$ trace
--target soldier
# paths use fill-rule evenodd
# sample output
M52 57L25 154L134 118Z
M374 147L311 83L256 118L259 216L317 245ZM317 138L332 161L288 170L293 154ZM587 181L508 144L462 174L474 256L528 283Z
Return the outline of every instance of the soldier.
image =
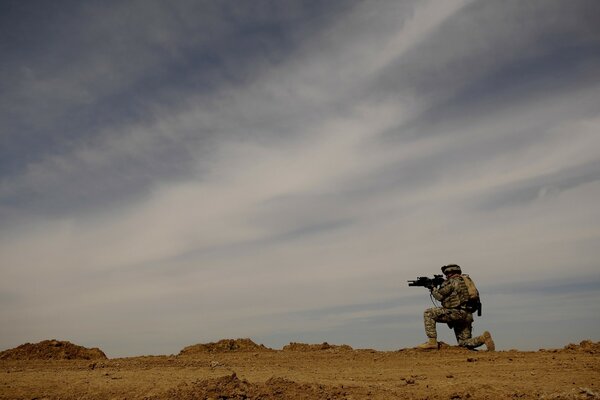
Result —
M488 351L495 351L495 345L490 333L486 331L480 336L473 338L472 335L473 310L466 306L469 299L468 289L462 274L460 266L452 264L441 267L446 279L443 284L438 288L430 287L431 293L436 300L441 301L442 307L429 308L424 313L424 318L425 332L429 339L426 343L416 346L420 349L438 349L436 326L436 322L442 323L446 323L453 329L459 345L466 348L473 349L485 344Z

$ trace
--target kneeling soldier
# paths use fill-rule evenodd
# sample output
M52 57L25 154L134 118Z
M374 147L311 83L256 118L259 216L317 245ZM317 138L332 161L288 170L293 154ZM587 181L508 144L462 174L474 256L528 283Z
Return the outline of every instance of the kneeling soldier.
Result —
M447 323L454 331L459 346L473 349L485 344L488 351L495 351L495 345L490 333L486 331L480 336L472 337L473 310L469 309L467 306L469 299L468 289L465 283L460 266L453 264L441 267L446 279L438 289L434 287L430 288L432 294L434 298L442 303L442 307L429 308L424 313L424 322L426 335L429 338L427 342L418 346L419 349L438 349L436 323Z

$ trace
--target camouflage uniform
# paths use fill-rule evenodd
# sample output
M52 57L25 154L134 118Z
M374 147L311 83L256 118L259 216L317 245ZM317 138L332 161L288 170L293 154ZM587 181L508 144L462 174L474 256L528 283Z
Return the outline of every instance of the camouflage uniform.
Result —
M431 339L437 338L436 326L436 322L447 323L454 331L459 346L470 348L474 348L483 345L485 342L482 337L472 338L472 328L473 318L472 313L467 311L464 307L464 305L468 299L468 291L463 279L460 275L454 275L449 278L438 288L434 288L431 293L435 299L442 302L442 307L438 307L427 309L424 313L424 322L426 335Z

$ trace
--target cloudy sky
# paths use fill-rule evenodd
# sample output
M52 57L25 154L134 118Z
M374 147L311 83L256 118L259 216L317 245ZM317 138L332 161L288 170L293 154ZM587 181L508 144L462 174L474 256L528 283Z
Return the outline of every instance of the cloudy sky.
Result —
M600 1L251 1L0 1L0 350L53 337L103 349L110 357L176 353L186 345L244 336L276 349L292 341L392 350L424 342L422 311L432 306L426 289L407 287L406 280L439 272L443 264L457 263L476 280L483 297L483 317L475 319L474 334L491 329L499 349L559 347L588 338L600 341ZM439 325L440 340L455 343L449 328Z

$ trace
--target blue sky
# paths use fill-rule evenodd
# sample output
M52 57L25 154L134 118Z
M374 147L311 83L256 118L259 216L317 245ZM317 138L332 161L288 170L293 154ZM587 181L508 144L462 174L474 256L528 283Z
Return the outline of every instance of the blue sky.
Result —
M0 282L0 349L54 337L104 349L110 357L176 353L186 345L243 336L277 349L291 341L335 343L389 351L423 342L422 311L431 305L427 291L406 286L406 279L438 273L442 264L457 263L476 280L483 297L484 315L474 324L474 334L490 329L500 349L558 347L585 339L600 340L600 250L600 52L599 3L595 1L372 1L293 1L215 2L204 1L54 2L0 1ZM440 340L454 342L449 330L439 325Z

